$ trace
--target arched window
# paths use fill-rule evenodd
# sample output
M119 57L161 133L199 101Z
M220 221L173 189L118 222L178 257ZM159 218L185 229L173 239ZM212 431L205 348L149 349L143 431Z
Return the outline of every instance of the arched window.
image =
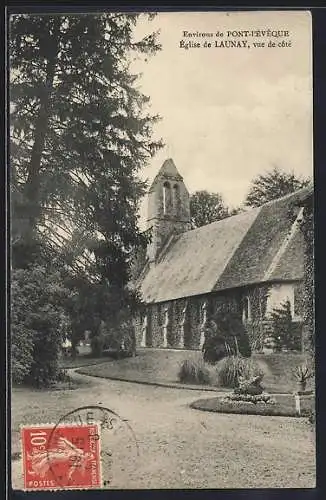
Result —
M163 213L166 214L168 213L170 205L171 205L171 192L170 183L166 181L163 185Z
M175 214L178 214L180 205L180 196L179 185L177 184L176 183L173 187L173 201L172 199L173 205L173 210Z
M250 301L249 297L244 297L243 300L243 306L242 315L243 323L247 323L247 322L251 321L251 312Z

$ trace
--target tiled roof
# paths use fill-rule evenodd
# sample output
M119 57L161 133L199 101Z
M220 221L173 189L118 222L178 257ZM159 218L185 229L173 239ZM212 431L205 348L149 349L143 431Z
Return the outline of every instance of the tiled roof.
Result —
M312 193L312 188L308 187L262 206L184 233L176 237L157 263L150 267L140 284L140 290L145 302L159 302L233 288L266 281L296 280L303 278L303 242L301 232L299 228L292 232L291 238L285 246L284 241L288 238L294 221L293 210L298 211L298 206L305 197Z

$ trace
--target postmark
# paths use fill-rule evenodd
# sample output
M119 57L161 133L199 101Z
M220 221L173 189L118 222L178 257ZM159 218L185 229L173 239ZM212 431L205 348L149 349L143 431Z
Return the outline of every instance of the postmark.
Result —
M40 426L22 426L22 444L24 487L25 491L32 490L107 489L115 487L115 483L119 483L126 474L130 477L134 472L139 454L137 439L129 422L121 417L114 411L101 406L84 406L71 411L62 416L57 423Z

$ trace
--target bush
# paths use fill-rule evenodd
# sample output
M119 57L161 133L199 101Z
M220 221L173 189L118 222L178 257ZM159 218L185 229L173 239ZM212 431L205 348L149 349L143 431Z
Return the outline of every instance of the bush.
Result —
M136 354L136 339L135 330L132 321L132 317L129 311L120 310L115 319L109 322L102 321L97 335L104 336L104 343L103 350L109 350L111 356L118 359L121 358L133 356Z
M210 384L210 374L208 369L205 365L203 361L189 360L184 360L181 365L178 374L178 380L183 383L204 384Z
M216 314L215 318L208 321L205 327L205 339L203 347L203 354L204 360L210 363L215 363L227 356L233 355L236 356L240 354L245 357L250 357L251 351L248 335L242 322L238 315L230 311L220 311Z
M27 328L23 325L20 325L14 322L12 327L11 358L11 374L13 382L19 384L23 382L30 372L31 367L33 360L33 331Z
M279 353L282 349L297 350L301 350L301 339L302 325L294 323L292 319L291 305L289 300L287 300L278 307L274 308L271 313L272 327L272 338L275 351Z
M69 292L63 286L61 276L56 272L43 266L36 265L26 269L14 269L12 273L11 290L11 344L12 378L14 382L21 383L26 382L38 386L47 386L59 378L60 372L58 360L61 343L69 328L69 321L65 313L64 302Z
M101 357L102 355L105 343L105 337L102 335L97 335L91 338L91 346L92 356L95 357Z
M310 424L314 425L316 422L316 413L314 408L308 412L308 419Z
M61 348L61 333L56 322L57 318L57 313L52 306L47 305L31 316L34 333L34 337L33 360L28 378L28 382L32 383L39 387L45 387L52 384L60 377L59 356L59 352Z
M259 367L256 362L251 359L244 358L240 356L230 356L220 362L222 363L217 367L218 375L218 381L220 386L228 388L235 388L239 387L239 378L242 377L245 379L249 379L255 376L262 376L263 374L262 370Z

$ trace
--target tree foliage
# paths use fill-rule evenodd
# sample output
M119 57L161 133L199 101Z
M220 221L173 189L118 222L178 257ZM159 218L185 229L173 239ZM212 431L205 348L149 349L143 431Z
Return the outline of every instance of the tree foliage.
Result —
M63 308L69 316L71 338L75 344L88 326L94 333L101 320L116 318L120 309L130 310L137 298L127 287L134 247L145 246L148 239L138 230L138 205L147 185L139 177L140 171L161 145L161 140L153 140L153 127L159 117L148 112L149 97L142 94L137 87L137 75L133 74L131 63L136 57L147 57L160 49L155 32L138 41L133 33L140 14L105 13L80 15L12 15L10 21L10 88L11 110L10 130L12 225L12 266L15 274L12 286L13 315L14 321L12 330L14 359L26 353L26 362L17 378L21 380L30 374L38 384L52 379L57 371L57 356L60 343L58 312L50 294L41 287L40 273L51 277L53 268L60 272L52 282L68 291ZM43 302L42 306L30 304L25 285L20 289L20 281L33 283ZM33 321L15 312L21 310L16 301L26 303L33 313Z
M57 270L46 268L38 264L28 269L13 269L11 279L11 352L12 374L13 381L19 383L28 381L38 386L45 386L56 380L60 372L58 361L58 355L63 339L69 334L70 324L65 307L70 291L63 286L62 278Z
M297 177L292 173L283 172L280 168L274 167L271 171L257 176L252 182L247 196L245 202L245 206L258 207L263 204L291 193L310 184L310 179L301 179Z
M190 196L190 208L192 227L197 228L228 217L235 214L235 212L228 209L224 202L222 195L218 193L211 193L205 190L197 191Z
M228 311L220 310L214 317L214 319L209 320L205 326L205 339L203 347L203 356L205 361L214 363L227 356L234 355L236 356L241 355L245 357L251 357L251 350L248 336L242 321L238 314Z
M41 230L51 244L57 246L71 237L71 230L76 228L87 237L82 249L84 254L96 258L96 272L114 282L125 283L128 272L128 262L134 245L145 244L137 226L137 213L138 203L145 190L145 185L138 177L139 171L160 146L160 141L152 141L152 127L159 117L149 115L147 111L148 98L136 89L137 75L133 75L130 69L131 53L153 54L159 48L154 34L141 41L134 41L133 30L139 16L115 13L94 15L16 15L11 18L11 41L10 48L12 112L11 121L12 146L11 150L12 180L16 194L13 203L25 240L33 238L35 231Z
M272 337L274 349L279 353L282 349L295 350L301 350L301 324L299 330L293 322L292 318L291 305L289 300L284 301L280 306L273 309L271 313L272 327Z

